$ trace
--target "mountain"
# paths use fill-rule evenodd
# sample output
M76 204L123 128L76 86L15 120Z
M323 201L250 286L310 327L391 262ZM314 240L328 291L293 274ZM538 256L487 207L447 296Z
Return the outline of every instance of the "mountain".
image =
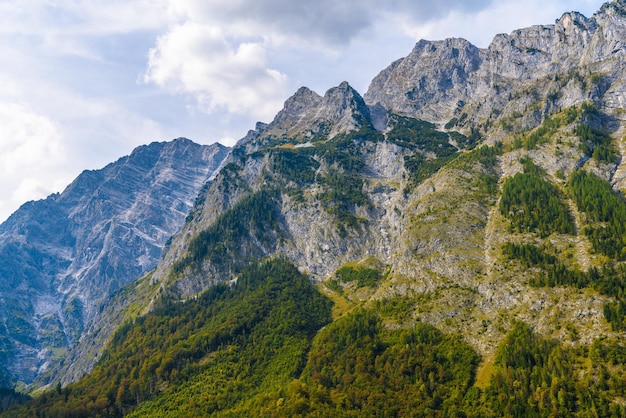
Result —
M111 297L64 364L52 371L52 381L62 383L25 406L15 416L47 415L106 416L366 416L388 411L391 416L625 416L626 340L626 213L624 164L626 0L606 4L590 18L574 12L564 14L554 25L535 26L495 37L488 49L477 48L465 40L419 41L408 56L393 63L376 76L363 96L345 82L321 95L302 87L286 103L270 124L258 123L230 152L215 175L202 188L185 222L167 243L155 268Z
M101 311L115 292L154 267L166 242L182 225L199 191L229 150L221 145L200 146L186 139L178 139L169 143L155 143L135 149L131 154L99 170L85 171L61 193L52 195L44 200L26 203L0 226L0 313L4 327L0 330L1 362L5 374L4 378L29 383L46 371L51 365L63 359L67 350L76 345L90 323Z
M491 232L507 220L499 213L497 201L507 179L523 169L520 158L528 157L542 169L548 182L564 188L569 174L583 167L610 181L623 169L617 159L606 161L590 158L596 139L576 134L578 124L621 138L624 86L624 4L616 1L606 5L590 19L574 12L565 14L553 25L537 26L496 37L488 49L478 49L464 40L420 41L406 58L396 61L375 78L363 98L345 82L320 97L306 88L299 89L269 125L259 124L233 150L223 168L203 194L192 218L175 237L152 279L188 297L217 281L228 280L251 259L280 255L288 258L316 280L325 280L346 263L373 258L391 270L387 286L380 286L374 298L387 298L397 291L432 291L450 283L480 290L474 297L510 302L512 289L502 287L493 270L494 256L489 239L505 240L504 231ZM201 242L223 233L237 235L232 247L220 247L223 257L216 256L214 248ZM239 212L248 214L241 229L222 227L220 222ZM246 208L259 200L268 205L260 215L276 214L269 219L257 219ZM493 146L481 154L477 144ZM611 146L618 155L619 141L614 141ZM575 206L571 198L563 199L568 206ZM586 240L581 230L575 240Z

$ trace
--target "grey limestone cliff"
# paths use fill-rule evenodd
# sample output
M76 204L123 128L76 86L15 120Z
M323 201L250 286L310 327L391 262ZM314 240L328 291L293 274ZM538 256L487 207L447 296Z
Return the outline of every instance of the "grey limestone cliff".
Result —
M624 106L626 88L624 77L626 52L624 40L626 33L626 18L624 1L616 1L605 5L590 19L577 12L567 12L552 25L538 25L495 36L488 48L482 50L462 39L448 39L441 41L420 41L408 56L393 63L374 78L363 98L371 105L380 104L389 110L419 118L445 123L453 118L468 114L472 123L479 124L496 118L501 114L517 112L529 114L528 108L538 105L537 114L527 119L525 128L533 128L547 115L559 108L570 106L581 100L600 101L609 108L618 109Z
M355 304L401 299L410 301L406 318L431 322L455 332L462 330L479 351L491 355L503 328L512 317L535 322L540 331L566 338L564 328L550 328L556 323L573 323L582 341L588 342L600 333L611 333L601 314L605 296L529 286L526 272L503 269L501 247L508 240L532 239L513 236L505 227L507 221L497 210L498 193L506 179L521 170L520 159L531 158L546 174L548 180L563 188L566 176L583 167L608 179L625 170L622 162L600 163L584 154L572 120L561 123L541 147L515 145L552 117L562 121L568 108L578 112L587 105L597 110L595 116L576 120L606 130L621 151L624 127L626 8L623 0L606 4L591 18L570 11L551 25L535 26L496 36L488 48L480 49L461 39L419 42L408 56L391 64L374 79L363 98L346 83L329 90L323 97L305 88L300 88L270 124L260 124L235 146L227 163L203 193L191 219L176 236L151 278L153 284L184 300L218 281L237 279L238 264L253 258L286 257L317 281L333 281L338 267L366 263L386 272L385 282L375 289L343 288ZM582 266L599 262L581 228L577 235L553 237L551 245L576 248ZM250 212L255 196L265 196L265 217L241 216ZM485 157L470 149L481 143L498 146L502 155ZM214 243L215 237L233 237L237 240ZM576 223L584 225L584 216L576 213ZM228 256L214 257L213 248ZM575 207L569 197L565 204Z
M201 187L226 155L228 149L220 145L202 146L185 139L178 139L167 143L155 143L135 149L131 155L124 157L100 170L85 171L61 193L50 196L46 199L25 204L0 226L0 315L3 325L0 329L0 364L6 372L5 378L30 383L63 357L80 339L85 328L102 310L114 292L154 267L167 240L183 223Z

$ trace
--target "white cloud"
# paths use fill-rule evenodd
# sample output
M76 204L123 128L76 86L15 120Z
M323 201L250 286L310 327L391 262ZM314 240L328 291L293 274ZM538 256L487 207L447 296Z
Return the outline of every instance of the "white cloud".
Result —
M29 0L0 1L0 36L10 37L9 44L25 43L39 54L49 56L74 56L89 60L103 60L96 41L113 36L148 31L160 31L171 23L171 16L168 12L169 0L61 0L51 1Z
M136 146L157 140L167 140L159 123L132 110L128 110L114 100L85 96L42 80L25 79L18 82L0 74L0 163L0 222L25 201L44 198L51 193L60 192L84 169L98 169L124 155L128 154Z
M142 30L158 29L169 23L171 19L168 0L64 0L52 1L30 0L10 0L0 2L0 33L7 34L17 34L40 35L52 32L59 34L92 36L107 35L118 33L126 33Z
M251 114L261 118L271 118L281 106L288 91L287 76L277 70L268 68L266 47L261 42L242 42L232 45L221 29L192 22L187 22L171 28L169 32L158 39L157 44L150 52L148 67L144 80L158 85L176 93L190 94L195 97L201 109L210 112L222 107L233 113Z
M36 113L27 106L21 103L2 101L0 107L0 158L0 219L4 219L16 207L27 200L38 199L54 191L53 186L50 182L50 171L57 170L63 166L66 161L66 154L59 130L55 123L45 116Z
M36 114L22 104L14 103L0 102L0 124L2 128L0 135L0 165L5 173L9 175L17 173L23 169L29 170L48 165L51 161L60 162L65 157L58 130L54 123L44 116Z

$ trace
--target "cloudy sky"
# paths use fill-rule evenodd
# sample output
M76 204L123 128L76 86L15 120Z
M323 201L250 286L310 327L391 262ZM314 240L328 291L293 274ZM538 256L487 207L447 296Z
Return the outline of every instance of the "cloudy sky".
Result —
M364 94L371 79L392 61L408 54L417 40L462 37L481 47L486 47L494 35L535 24L550 24L565 11L576 10L590 17L604 2L600 0L437 0L0 0L0 189L0 222L25 202L59 192L84 169L98 169L124 155L138 145L184 136L201 143L219 142L230 146L258 121L269 122L285 101L299 86L306 85L321 94L345 80Z

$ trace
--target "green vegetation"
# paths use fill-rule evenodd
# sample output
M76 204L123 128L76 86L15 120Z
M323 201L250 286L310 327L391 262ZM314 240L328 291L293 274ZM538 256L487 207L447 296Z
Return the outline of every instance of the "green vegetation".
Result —
M234 287L219 285L187 303L164 300L154 312L122 327L94 371L77 383L64 388L58 386L25 405L3 414L10 417L91 416L114 417L122 416L197 417L222 416L322 416L345 417L377 416L578 417L597 416L622 417L626 409L621 401L626 391L626 348L613 339L598 339L590 347L567 348L555 341L538 336L525 324L516 322L498 347L490 375L480 387L474 384L480 358L472 348L459 337L444 334L433 326L421 323L406 329L388 329L373 310L357 309L318 330L330 321L330 305L291 264L274 259L245 270Z
M379 270L365 267L348 265L340 268L336 272L337 281L341 283L349 283L356 282L358 288L367 286L372 287L376 286L383 276Z
M542 338L533 333L527 325L517 322L499 346L496 355L496 369L489 385L484 391L484 403L477 408L467 411L469 415L485 416L538 417L562 416L563 417L586 416L619 417L626 415L625 405L614 402L615 397L624 395L624 381L610 376L603 361L594 362L591 370L582 373L576 354L555 341Z
M613 163L617 162L618 156L614 146L611 143L612 140L609 134L597 128L595 128L586 124L579 124L575 129L575 133L581 141L580 147L583 152L598 161Z
M404 165L409 174L409 183L413 185L417 185L430 177L438 171L448 160L447 158L441 159L427 159L422 153L415 153L414 155L405 157Z
M263 257L259 250L252 247L255 241L270 245L275 241L279 224L277 205L278 192L263 189L243 198L220 216L210 227L201 232L190 241L186 254L174 263L172 270L173 276L180 276L188 267L199 273L203 260L208 259L214 266L229 261L230 269L236 272L243 268L257 256Z
M370 202L368 196L363 190L364 180L359 174L365 165L362 158L362 148L369 143L375 143L384 140L383 136L367 123L360 130L346 134L341 134L316 146L304 149L301 151L315 154L317 159L323 159L331 167L324 175L320 175L317 179L323 185L325 190L318 196L325 210L335 216L340 235L345 236L348 229L357 229L364 220L355 215L354 211L357 206L368 206ZM317 162L310 156L308 162L309 166L317 168ZM309 174L315 174L309 167ZM298 173L303 170L299 169L294 172Z
M413 155L405 157L404 165L409 174L409 184L416 185L436 173L444 165L456 156L458 150L450 142L450 134L436 130L434 124L419 120L391 114L390 119L391 130L386 134L387 140L403 147L415 151ZM456 132L453 138L461 145L471 146L468 138ZM434 158L429 157L428 154L433 154Z
M287 181L296 183L298 185L309 184L315 181L315 173L320 164L307 153L301 152L297 149L278 148L271 151L271 170L280 175Z
M327 189L318 196L323 206L328 212L336 217L340 235L344 236L347 234L346 227L356 229L360 224L363 221L353 213L356 206L367 206L371 204L367 195L363 190L364 180L357 175L331 170L323 178L323 182Z
M358 310L345 317L338 319L318 334L309 353L307 364L300 379L293 382L260 405L244 412L245 416L325 416L348 417L375 416L452 416L461 410L462 401L473 380L474 371L479 359L476 353L465 343L457 337L446 336L430 325L420 324L409 330L386 330L375 313L365 310Z
M497 142L492 146L484 145L476 149L469 153L464 155L459 158L460 161L467 164L477 162L484 166L484 167L488 169L492 169L496 166L497 162L497 157L503 154L503 146L502 142Z
M450 164L460 169L473 174L475 179L470 186L476 191L474 195L483 205L492 205L498 190L498 183L499 175L497 171L498 158L503 152L503 146L502 142L497 142L492 146L484 145L469 152L460 155Z
M545 252L535 245L529 244L518 244L506 243L503 247L503 254L510 259L516 259L522 261L526 267L538 267L542 269L543 273L530 279L529 284L538 287L575 286L579 288L583 288L592 285L599 278L597 270L593 269L588 273L570 269L559 259L555 256Z
M12 389L0 388L0 413L14 408L32 399L31 397L22 393L17 392Z
M561 200L558 188L544 179L541 170L528 159L523 161L524 167L524 173L518 173L505 181L499 208L501 214L509 219L511 223L511 231L522 232L535 232L541 237L546 237L552 233L573 234L575 229L572 217L565 205Z
M456 127L459 122L459 119L454 117L448 121L444 126L445 129L448 130L452 129L452 128Z
M626 203L622 197L614 191L609 183L592 174L582 171L577 171L572 176L569 182L570 189L579 210L585 213L590 221L596 223L586 227L584 231L589 238L595 250L613 259L626 260Z
M360 147L367 142L379 142L383 140L383 135L369 125L364 125L360 130L346 134L341 134L336 136L331 139L317 145L310 150L325 159L328 164L346 172L357 174L364 166L360 151Z
M280 260L272 260L248 267L241 273L235 286L217 285L195 299L184 302L164 299L152 313L125 324L117 331L94 371L75 384L45 393L11 416L71 416L75 417L122 416L136 409L130 416L209 416L245 403L252 397L280 387L300 375L312 338L319 329L331 320L331 305L292 264Z
M535 149L539 145L549 142L552 137L556 132L562 125L562 121L557 118L548 118L543 122L541 126L528 135L524 142L523 146L526 150L530 150Z
M432 123L416 119L391 114L389 125L392 127L386 135L388 141L395 143L403 147L415 150L419 149L425 152L433 152L439 157L444 157L456 153L457 149L449 143L450 138L448 133L436 130L436 126Z
M398 296L388 298L375 300L373 304L374 310L384 319L389 319L393 321L397 321L401 323L407 319L410 319L416 305L420 300L414 296L408 295Z
M469 115L467 113L463 113L459 118L454 117L447 122L444 127L447 130L449 130L464 123Z
M583 115L588 114L593 106L588 104L584 104L579 108L573 106L564 110L549 118L545 119L541 126L540 126L529 134L526 137L523 141L523 147L527 150L535 149L539 145L549 142L557 131L561 128L574 122ZM516 143L514 144L514 148L519 148L521 138L516 138Z
M506 243L503 247L503 254L510 259L520 260L527 268L538 267L543 271L528 281L530 285L539 287L572 286L579 288L591 287L602 294L615 298L614 302L604 304L604 316L614 331L626 330L626 266L622 265L616 268L611 264L604 265L601 269L593 268L586 272L568 268L559 258L545 252L533 244L518 244Z

